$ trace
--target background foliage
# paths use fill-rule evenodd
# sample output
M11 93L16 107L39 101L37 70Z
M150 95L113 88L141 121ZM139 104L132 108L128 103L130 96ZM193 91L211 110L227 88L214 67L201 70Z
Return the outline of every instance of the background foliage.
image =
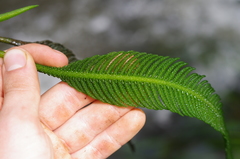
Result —
M29 5L39 4L39 7L14 18L1 23L0 31L0 35L28 41L35 41L47 39L62 43L76 53L79 58L83 58L98 54L103 54L114 51L125 50L135 50L141 52L146 52L174 57L180 57L183 61L188 62L191 66L196 67L199 74L205 74L208 80L222 98L227 125L232 139L234 154L235 158L240 158L240 127L239 123L240 117L240 88L239 84L240 78L240 66L239 62L240 58L240 47L239 43L240 39L240 0L213 0L209 1L197 0L123 0L119 1L115 0L76 0L26 1L8 0L1 3L0 8L2 13ZM198 159L224 159L223 142L220 134L209 126L198 120L173 114L166 111L156 111L146 110L147 116L147 122L144 128L133 140L137 150L135 154L131 153L127 145L110 157L115 159L122 158L140 159L148 158L189 159L193 158ZM40 74L40 77L42 82L43 92L58 80L50 78ZM7 48L10 46L0 44L0 48Z

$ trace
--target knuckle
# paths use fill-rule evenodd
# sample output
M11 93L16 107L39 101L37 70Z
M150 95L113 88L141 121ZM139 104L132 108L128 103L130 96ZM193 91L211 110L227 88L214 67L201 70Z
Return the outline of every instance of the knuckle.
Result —
M34 83L30 82L28 81L30 81L28 77L26 77L26 79L15 78L11 79L11 81L4 83L4 93L17 92L21 93L22 92L26 92L33 91L37 90L37 91L39 90L38 86L34 85Z

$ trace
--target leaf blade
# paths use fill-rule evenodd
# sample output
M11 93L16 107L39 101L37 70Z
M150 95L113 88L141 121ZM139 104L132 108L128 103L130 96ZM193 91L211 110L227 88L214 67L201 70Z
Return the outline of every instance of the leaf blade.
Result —
M100 56L96 56L72 63L70 65L60 68L61 71L56 74L50 74L60 78L76 89L92 97L111 104L121 106L126 106L143 107L157 110L166 109L184 116L195 117L205 122L221 133L226 140L227 151L230 155L230 146L229 139L222 114L220 98L211 86L206 80L202 80L205 76L190 72L195 69L191 67L185 67L186 63L182 62L177 62L178 58L172 58L131 51L127 52L115 52Z
M0 22L7 20L13 17L23 13L38 6L39 5L30 5L32 6L28 6L14 10L6 13L0 14Z

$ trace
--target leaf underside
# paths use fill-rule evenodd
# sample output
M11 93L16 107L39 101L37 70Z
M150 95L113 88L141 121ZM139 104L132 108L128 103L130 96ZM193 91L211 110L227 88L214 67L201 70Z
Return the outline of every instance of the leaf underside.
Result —
M205 76L199 75L195 73L190 73L195 69L191 67L186 67L187 63L181 61L177 58L164 57L155 55L130 51L126 52L123 51L119 52L114 52L104 55L98 55L82 60L76 61L76 59L71 52L69 52L70 62L75 61L67 66L59 68L40 65L36 64L38 71L57 77L66 82L77 90L103 102L119 106L127 106L142 107L150 109L159 110L166 109L184 116L195 117L205 122L221 133L225 139L226 147L226 153L227 159L232 159L231 148L228 133L225 126L221 108L222 105L219 97L211 86L206 80L202 80ZM15 10L4 14L0 14L0 22L8 19L24 12L37 6L38 5L34 5ZM6 43L15 44L15 40L1 37L0 41ZM0 51L0 55L2 58L6 52ZM20 45L24 44L20 40ZM49 41L46 41L47 45L49 45Z
M142 107L150 109L159 110L166 109L184 116L195 117L205 122L213 127L213 128L222 133L226 141L227 149L230 149L228 134L225 127L221 107L220 97L215 92L207 80L201 80L205 76L190 72L195 69L191 67L186 67L187 63L181 61L177 58L172 58L165 56L161 56L150 54L131 51L123 52L114 52L104 55L98 55L74 62L62 68L51 68L50 72L48 67L44 67L38 66L39 71L57 77L66 82L77 90L103 102L119 106L127 106Z

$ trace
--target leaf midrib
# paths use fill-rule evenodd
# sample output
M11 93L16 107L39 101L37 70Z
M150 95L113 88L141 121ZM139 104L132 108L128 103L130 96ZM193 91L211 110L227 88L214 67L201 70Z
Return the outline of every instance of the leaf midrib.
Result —
M83 72L65 71L61 70L61 75L62 77L81 78L96 79L109 80L113 80L131 82L138 82L156 84L165 85L185 92L189 94L190 95L194 96L202 101L208 105L213 109L210 110L214 110L214 114L215 113L217 113L215 109L214 109L214 105L209 101L198 93L177 83L170 81L148 77L136 76L130 75L126 75L108 74L95 73Z
M36 64L38 71L42 72L61 79L64 81L64 79L82 78L91 79L113 80L119 81L134 82L138 82L156 84L165 85L180 90L189 94L190 95L194 96L205 103L206 104L210 106L214 112L214 115L218 113L216 109L214 109L214 105L209 101L198 93L189 88L183 86L177 83L171 81L167 81L162 79L149 77L145 77L134 75L125 75L109 74L98 72L100 73L84 72L78 72L71 70L65 70L63 66L63 68L51 67L38 64Z

